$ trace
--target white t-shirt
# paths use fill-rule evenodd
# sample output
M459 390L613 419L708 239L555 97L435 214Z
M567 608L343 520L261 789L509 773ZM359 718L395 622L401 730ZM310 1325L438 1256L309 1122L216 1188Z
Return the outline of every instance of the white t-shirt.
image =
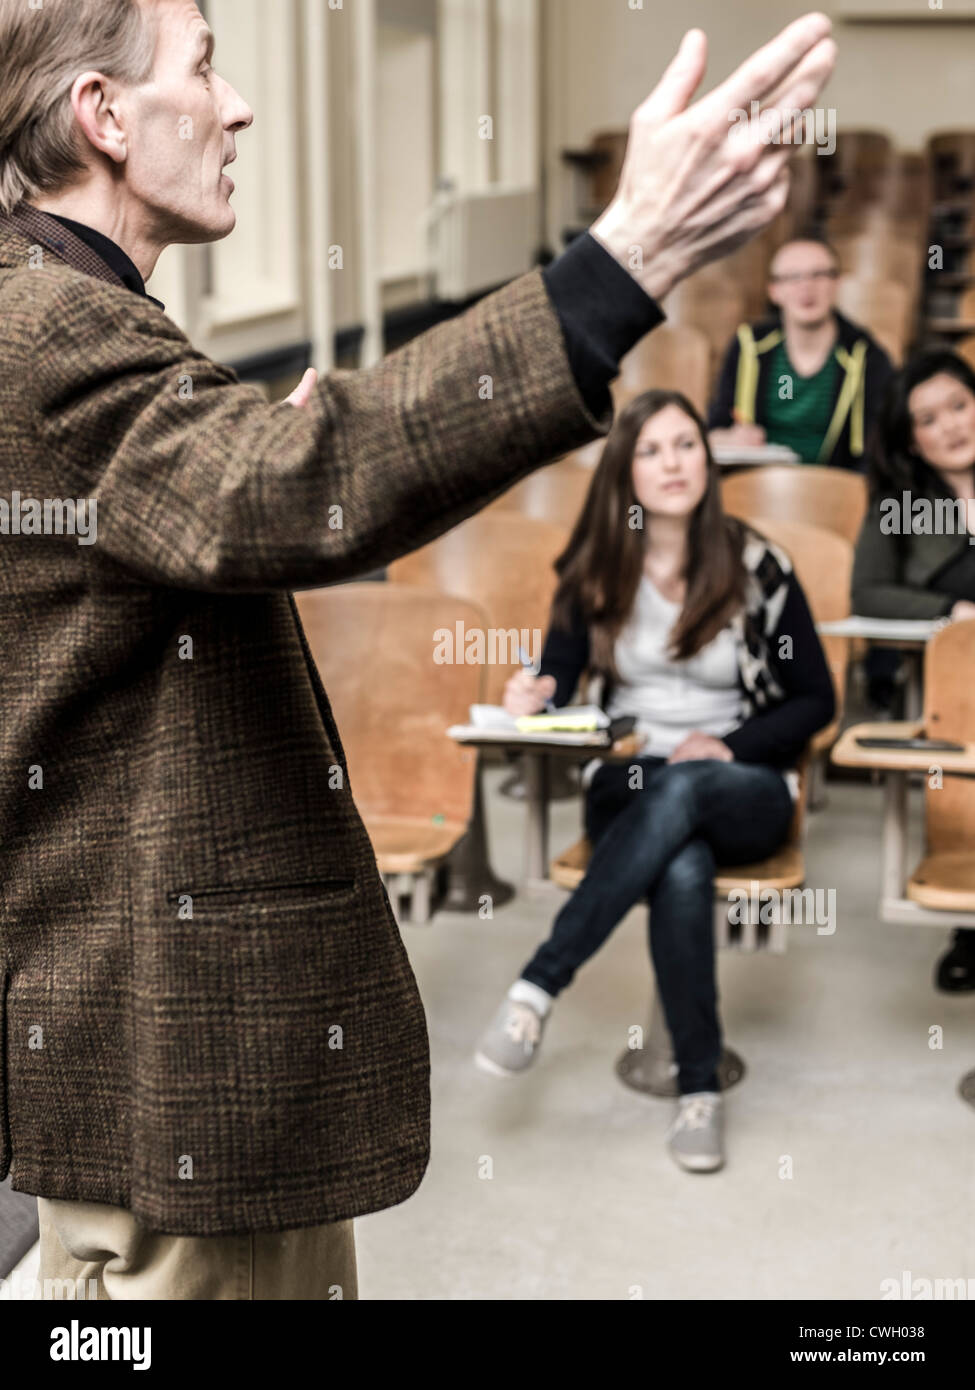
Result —
M675 662L668 654L671 634L683 606L666 599L644 573L629 618L619 635L613 652L621 681L616 683L605 711L612 717L623 714L636 716L636 732L645 735L640 754L668 757L689 733L698 731L720 739L742 724L748 706L740 683L736 636L728 625L689 659ZM587 788L603 759L594 759L583 768L582 785ZM798 795L798 773L793 769L782 773L794 801Z
M719 739L740 725L744 711L744 697L739 678L736 638L728 625L688 660L675 661L667 654L671 635L683 607L665 598L646 575L642 576L630 617L618 637L614 652L619 678L605 711L611 716L624 714L637 716L636 730L645 736L642 753L666 757L695 729Z

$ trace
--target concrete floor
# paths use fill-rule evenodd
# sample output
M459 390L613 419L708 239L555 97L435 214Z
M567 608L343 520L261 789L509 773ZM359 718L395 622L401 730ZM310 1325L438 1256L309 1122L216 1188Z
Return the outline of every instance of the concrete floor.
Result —
M643 908L632 911L557 1003L535 1068L521 1079L497 1080L474 1069L470 1055L477 1035L551 923L562 895L516 899L487 921L446 913L404 932L428 1013L433 1061L433 1158L420 1191L404 1206L357 1221L362 1297L392 1299L879 1298L884 1278L975 1278L975 1114L957 1095L958 1080L975 1065L975 997L939 995L930 981L948 932L878 923L880 789L862 785L829 784L828 807L810 817L807 850L809 886L836 889L837 931L819 936L814 925L793 927L786 955L721 953L720 988L726 1040L747 1059L746 1079L726 1095L728 1164L719 1174L691 1175L677 1169L663 1146L674 1103L632 1093L612 1073L630 1026L645 1021L649 972ZM494 868L507 878L520 874L522 808L496 794L499 774L489 773L488 813ZM579 836L579 804L565 801L554 808L552 844L557 851ZM943 1049L929 1048L931 1026L943 1027Z
M448 912L403 931L428 1012L433 1064L433 1157L420 1191L404 1205L356 1221L361 1297L368 1299L878 1299L886 1278L975 1279L975 1114L957 1095L958 1080L975 1065L975 996L942 996L931 987L932 969L948 938L945 931L880 924L875 915L879 878L880 790L865 785L829 784L828 807L809 818L808 884L836 890L837 930L820 936L813 925L793 926L786 955L722 953L720 983L726 1040L747 1059L747 1078L726 1095L729 1163L718 1175L689 1175L677 1169L663 1147L674 1102L644 1097L623 1087L612 1071L630 1026L645 1022L649 973L643 909L635 909L557 1003L536 1068L519 1080L496 1080L475 1070L470 1057L477 1036L564 900L556 889L534 898L520 894L490 920ZM520 876L523 807L498 795L501 770L488 773L488 816L494 866L505 878ZM554 807L552 845L557 851L578 837L579 802ZM929 1048L929 1029L943 1028L943 1049ZM21 1265L28 1278L36 1268L36 1247Z

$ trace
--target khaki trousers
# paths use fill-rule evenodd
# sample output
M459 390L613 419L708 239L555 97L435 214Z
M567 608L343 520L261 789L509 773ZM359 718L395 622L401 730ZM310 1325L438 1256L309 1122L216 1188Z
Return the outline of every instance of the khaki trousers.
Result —
M38 1198L40 1233L40 1282L42 1299L73 1298L107 1300L332 1300L358 1298L353 1220L277 1233L258 1233L216 1237L192 1237L161 1234L142 1227L128 1211L114 1206Z

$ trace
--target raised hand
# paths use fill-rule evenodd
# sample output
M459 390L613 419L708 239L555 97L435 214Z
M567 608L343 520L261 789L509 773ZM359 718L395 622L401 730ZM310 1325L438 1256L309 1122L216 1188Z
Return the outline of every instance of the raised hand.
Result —
M835 66L836 46L829 37L831 25L827 16L813 12L794 22L745 62L721 85L690 107L689 103L706 70L707 40L701 30L690 30L656 88L632 115L620 184L614 199L590 230L653 297L658 299L699 266L727 254L769 224L785 205L796 117L814 102ZM760 102L761 118L744 121L734 113L752 111L751 102ZM780 143L769 142L769 124L780 131Z

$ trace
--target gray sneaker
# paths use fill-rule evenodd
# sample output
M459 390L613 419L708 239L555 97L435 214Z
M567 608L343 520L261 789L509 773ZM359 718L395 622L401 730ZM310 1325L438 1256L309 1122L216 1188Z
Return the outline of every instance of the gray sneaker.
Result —
M719 1092L699 1092L679 1097L677 1115L668 1133L667 1142L670 1153L678 1164L686 1170L699 1172L714 1171L722 1167L725 1160L723 1144L723 1102Z
M528 1070L538 1050L547 1017L543 1017L527 1003L505 997L490 1024L481 1037L474 1059L480 1069L494 1075L511 1076Z

